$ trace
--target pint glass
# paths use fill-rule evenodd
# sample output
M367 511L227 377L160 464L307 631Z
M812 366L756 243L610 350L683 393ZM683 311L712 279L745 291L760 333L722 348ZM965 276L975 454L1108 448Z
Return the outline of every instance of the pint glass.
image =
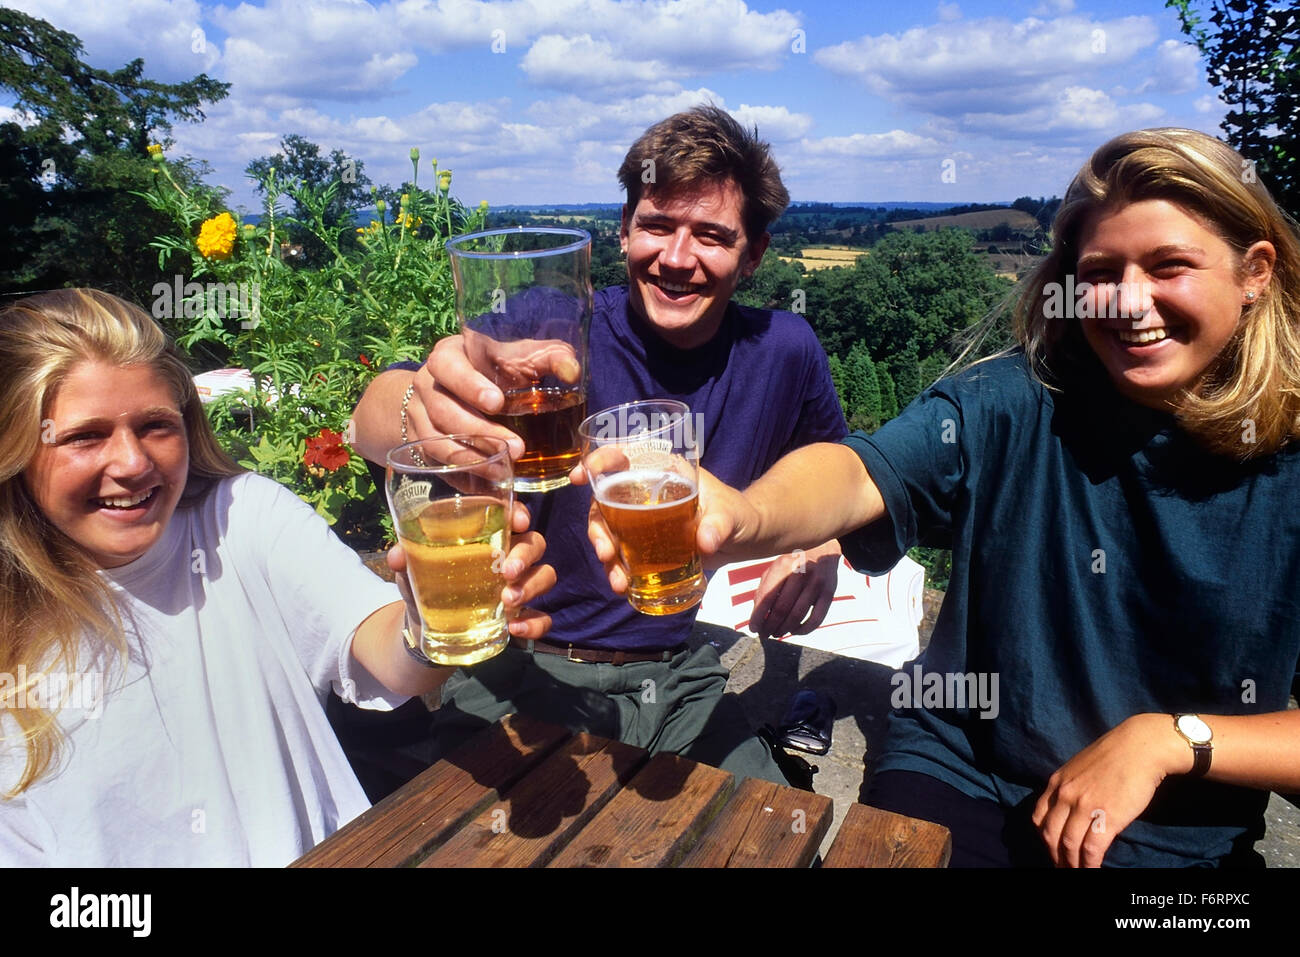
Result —
M524 439L525 451L513 468L516 491L547 491L568 484L567 472L577 463L580 453L577 428L586 413L588 335L593 304L590 276L590 235L583 230L552 228L497 229L458 237L446 243L452 266L457 308L467 355L476 370L496 384L506 396L502 412L490 417Z
M645 614L666 615L688 610L702 599L706 585L696 541L698 521L698 467L701 450L697 420L684 403L668 400L634 402L602 411L584 420L580 427L583 460L600 513L613 536L621 563L629 578L627 597L632 607Z
M387 456L386 491L397 537L405 553L408 579L422 619L421 646L426 656L442 665L468 665L491 657L503 649L508 641L507 622L501 595L505 584L500 568L510 545L510 514L513 508L512 471L506 441L482 435L435 436L396 447Z

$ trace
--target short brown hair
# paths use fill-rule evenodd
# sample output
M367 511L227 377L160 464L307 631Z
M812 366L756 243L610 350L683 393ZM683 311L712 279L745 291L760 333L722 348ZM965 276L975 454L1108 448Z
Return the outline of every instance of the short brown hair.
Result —
M757 128L748 131L727 112L713 105L702 105L666 118L647 129L630 148L617 175L627 194L628 211L636 207L644 191L662 190L671 194L712 181L734 180L744 197L743 221L747 237L753 243L789 204L789 195L781 180L779 168L771 155L769 144L758 138Z

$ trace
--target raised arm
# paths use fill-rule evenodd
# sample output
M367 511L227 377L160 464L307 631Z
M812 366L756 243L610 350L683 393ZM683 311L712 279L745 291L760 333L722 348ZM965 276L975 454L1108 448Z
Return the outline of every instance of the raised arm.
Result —
M523 454L525 444L519 436L486 417L502 410L506 399L500 387L476 369L469 357L464 334L440 339L419 371L389 370L376 377L363 395L353 413L353 446L368 460L382 464L389 450L401 443L404 401L407 440L413 440L435 434L463 433L496 436L508 441L512 460ZM497 344L480 336L476 341L477 361L497 375L499 381L527 384L553 374L565 382L576 382L581 370L568 344L549 340Z
M868 524L886 514L882 497L858 455L845 445L817 442L789 453L741 494L711 478L704 486L698 542L705 555L716 555L721 563L785 553L797 548L812 549Z
M710 567L790 552L797 548L812 549L870 523L886 514L882 497L858 456L848 447L831 443L817 443L799 448L785 456L743 493L731 488L701 469L701 519L697 536L698 544ZM598 557L605 566L614 592L623 593L627 586L626 576L618 562L616 548L593 500L587 533ZM574 484L585 484L588 478L580 465L569 475Z

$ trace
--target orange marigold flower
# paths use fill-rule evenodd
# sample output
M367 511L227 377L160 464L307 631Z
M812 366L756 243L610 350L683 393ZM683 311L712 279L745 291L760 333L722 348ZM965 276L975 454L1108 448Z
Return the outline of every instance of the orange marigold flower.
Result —
M324 469L330 471L335 471L344 466L350 461L351 454L343 444L343 435L324 427L319 434L306 440L306 450L304 456L304 462L313 474L319 474L313 469Z
M197 242L198 249L204 257L212 259L227 259L233 250L237 232L236 224L232 216L226 211L203 222Z

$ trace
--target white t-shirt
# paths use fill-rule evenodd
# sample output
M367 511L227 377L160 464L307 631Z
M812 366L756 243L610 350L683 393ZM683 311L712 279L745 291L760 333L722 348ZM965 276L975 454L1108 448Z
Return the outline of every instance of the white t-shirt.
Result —
M312 510L288 490L263 477L247 474L219 481L197 506L177 509L163 536L144 556L128 565L101 572L120 596L130 655L124 666L112 652L98 700L90 693L103 660L77 665L91 676L67 681L68 699L59 717L68 734L61 765L14 800L0 801L0 863L71 866L286 865L369 806L324 714L323 703L330 689L366 708L391 709L406 699L385 689L350 656L353 632L373 611L400 598L397 588L373 575ZM0 787L11 788L21 775L26 747L12 736L17 724L0 712Z

